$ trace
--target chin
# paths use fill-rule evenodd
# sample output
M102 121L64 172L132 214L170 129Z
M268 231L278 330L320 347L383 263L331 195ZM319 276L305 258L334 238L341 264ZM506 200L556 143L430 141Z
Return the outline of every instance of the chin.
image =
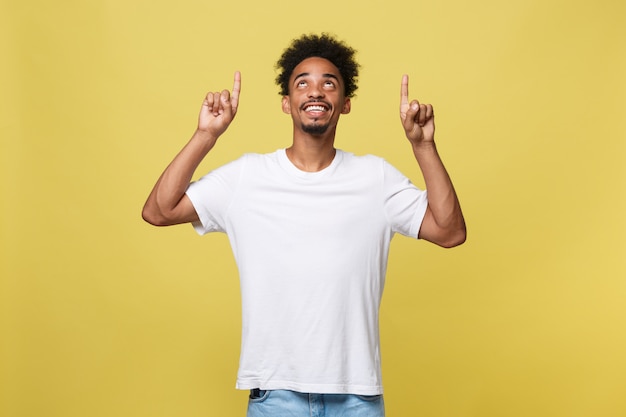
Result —
M313 135L320 135L326 133L329 127L328 123L323 125L313 124L315 125L304 125L302 126L302 130L306 133Z

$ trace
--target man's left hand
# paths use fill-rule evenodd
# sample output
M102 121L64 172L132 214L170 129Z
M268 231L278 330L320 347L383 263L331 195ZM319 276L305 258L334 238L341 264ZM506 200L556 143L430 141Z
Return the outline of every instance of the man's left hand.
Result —
M434 133L435 129L433 108L431 104L421 104L416 99L409 102L408 95L408 75L403 75L402 79L401 88L400 115L401 121L404 128L406 136L414 146L423 144L427 142L434 142Z

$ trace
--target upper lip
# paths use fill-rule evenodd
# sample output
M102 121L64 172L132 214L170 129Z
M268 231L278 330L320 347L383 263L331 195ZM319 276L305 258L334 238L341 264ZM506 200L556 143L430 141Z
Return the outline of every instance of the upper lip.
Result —
M329 110L331 107L330 103L327 102L322 100L312 100L305 102L301 107L302 110L306 110L308 107L315 106L323 107L325 111L326 110Z

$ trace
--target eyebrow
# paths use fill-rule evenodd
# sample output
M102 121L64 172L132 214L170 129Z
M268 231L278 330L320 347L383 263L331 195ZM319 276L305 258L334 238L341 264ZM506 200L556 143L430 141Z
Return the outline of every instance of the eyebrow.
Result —
M321 76L324 78L330 78L339 81L339 78L335 75L331 73L325 73ZM303 77L309 76L311 74L307 72L303 72L305 73L298 74L294 79L294 82L300 78Z

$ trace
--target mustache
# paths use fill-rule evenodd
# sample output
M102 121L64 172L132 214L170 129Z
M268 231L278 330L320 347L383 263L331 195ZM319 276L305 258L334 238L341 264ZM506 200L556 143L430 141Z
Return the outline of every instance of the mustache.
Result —
M322 99L310 99L312 100L308 100L300 106L301 111L302 110L307 106L313 104L322 104L328 108L329 109L333 108L332 107L331 103L328 102Z

